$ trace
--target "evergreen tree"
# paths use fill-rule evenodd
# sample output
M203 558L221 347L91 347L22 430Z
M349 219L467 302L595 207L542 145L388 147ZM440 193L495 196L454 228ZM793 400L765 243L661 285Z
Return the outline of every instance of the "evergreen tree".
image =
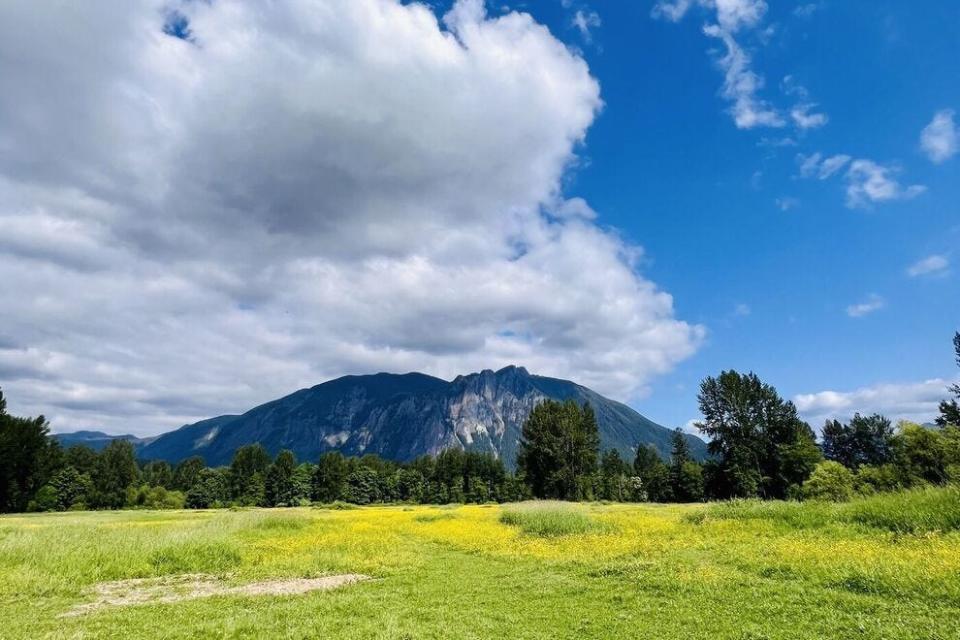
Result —
M631 474L631 468L622 458L618 450L610 449L603 453L600 465L600 497L607 500L624 501L630 499L630 488L628 480Z
M230 466L230 481L232 498L241 504L248 505L257 505L263 501L264 483L264 476L271 463L270 456L261 444L258 443L237 448Z
M673 498L672 486L669 469L653 446L640 444L637 448L636 456L634 462L634 474L640 479L642 488L646 495L646 499L652 502L670 502Z
M296 502L296 488L294 482L294 475L296 468L296 462L294 454L288 450L282 450L277 456L266 472L264 486L265 506L293 506Z
M208 508L220 506L230 501L230 481L229 470L225 468L202 468L194 479L193 483L186 495L186 506L193 508Z
M936 420L937 424L941 426L945 426L949 424L956 426L960 426L960 404L957 403L960 398L960 384L954 384L948 390L954 395L954 399L947 401L942 401L939 407L940 411L940 415ZM957 365L960 366L960 332L956 332L953 342L955 351Z
M173 487L178 490L185 492L189 492L199 480L201 472L207 467L202 457L194 456L185 459L178 464L174 472L173 483Z
M338 451L330 451L321 455L314 475L312 489L312 499L319 502L331 502L343 499L346 489L346 482L348 474L347 464L343 455Z
M112 440L99 454L92 479L93 483L93 506L101 508L118 509L124 506L127 496L127 489L138 481L139 472L133 447L130 442L123 440Z
M590 497L592 478L596 471L599 448L599 436L595 415L589 404L581 406L571 400L562 403L548 399L536 406L523 425L517 461L518 469L522 471L535 497L575 500Z
M672 438L671 466L669 471L670 485L673 500L680 502L700 501L704 494L704 483L701 465L694 462L690 453L689 444L686 437L680 429L675 429Z
M173 471L169 463L161 460L162 461L151 461L144 465L141 476L142 482L148 486L155 487L162 487L166 489L174 489Z
M98 455L96 451L89 447L84 445L73 445L64 451L64 462L65 466L70 466L77 470L81 475L85 474L92 477L96 467Z
M6 401L0 389L0 512L24 511L39 489L45 485L62 464L62 454L56 440L49 437L49 426L44 417L24 418L10 416L6 411Z

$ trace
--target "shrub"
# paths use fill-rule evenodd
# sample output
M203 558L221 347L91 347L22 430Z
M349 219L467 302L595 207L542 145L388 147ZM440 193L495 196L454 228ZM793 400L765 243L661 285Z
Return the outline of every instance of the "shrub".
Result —
M855 481L856 490L861 494L868 495L879 492L887 492L902 489L901 475L895 465L891 464L877 465L863 465L857 470Z
M183 493L178 491L170 491L160 486L150 487L143 485L139 487L128 487L126 502L128 507L151 509L183 509L185 502L185 497Z
M823 500L846 501L852 497L854 486L854 477L851 471L836 461L825 461L817 464L812 473L803 485L803 494L806 499Z

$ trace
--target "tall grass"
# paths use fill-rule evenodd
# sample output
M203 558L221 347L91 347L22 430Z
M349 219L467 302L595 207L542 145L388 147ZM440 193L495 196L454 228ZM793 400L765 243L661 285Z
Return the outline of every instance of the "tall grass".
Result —
M504 506L500 518L501 523L518 527L524 534L542 537L554 537L602 531L604 527L592 519L581 506L571 503L548 501L530 502Z
M935 531L947 532L960 530L960 487L953 486L944 488L924 488L901 492L881 494L845 505L842 510L843 517L848 521L901 533L923 533Z
M939 531L944 532L960 530L960 487L930 487L875 495L854 500L848 503L810 502L765 502L757 500L737 500L712 505L685 517L688 522L698 524L708 519L738 520L742 521L759 520L777 523L793 529L816 528L831 524L854 524L901 533L916 534Z

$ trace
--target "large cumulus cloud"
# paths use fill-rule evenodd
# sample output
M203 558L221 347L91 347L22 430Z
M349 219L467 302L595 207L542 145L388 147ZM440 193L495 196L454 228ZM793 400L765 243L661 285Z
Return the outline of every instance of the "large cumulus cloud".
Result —
M387 0L297 0L280 4L184 1L65 3L56 10L28 0L0 3L0 234L0 381L15 411L48 414L58 429L93 427L147 433L220 412L234 411L343 373L420 370L447 377L474 369L520 363L539 373L569 377L622 399L638 397L652 378L696 351L704 330L676 319L671 297L638 273L643 252L597 224L587 203L564 195L561 183L602 104L597 83L584 62L525 13L488 17L480 0L462 0L444 17L424 5Z

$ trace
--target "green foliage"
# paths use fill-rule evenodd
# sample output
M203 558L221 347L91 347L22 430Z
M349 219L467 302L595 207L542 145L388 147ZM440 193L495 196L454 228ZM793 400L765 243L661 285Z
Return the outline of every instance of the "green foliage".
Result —
M295 506L299 500L294 479L294 475L296 468L296 462L294 454L288 450L283 450L277 456L266 472L264 487L265 506Z
M947 443L939 432L913 423L902 421L893 443L895 463L899 469L905 485L910 485L925 482L939 485L947 480L948 448Z
M632 469L622 458L618 450L611 449L603 453L601 458L599 484L597 492L597 497L604 500L623 501L628 501L632 499L631 485L629 480L632 475Z
M375 470L366 466L360 466L348 475L346 484L345 497L348 501L360 505L364 505L380 501L383 497L380 488L379 476Z
M47 512L57 510L58 506L58 498L56 490L52 485L46 484L38 490L33 499L28 505L27 511L36 512Z
M592 475L596 472L599 449L599 436L595 415L589 404L580 406L571 400L562 403L547 399L536 406L523 425L517 461L517 465L528 483L534 496L541 498L554 498L566 500L576 500L590 497L592 490Z
M117 509L123 507L127 499L127 488L138 481L139 472L133 448L129 442L122 440L113 440L98 455L92 478L93 488L91 499L91 506L98 508Z
M175 469L173 481L174 488L181 491L188 492L193 489L199 478L202 470L207 467L202 457L194 456L180 462Z
M862 416L858 413L845 425L835 420L825 422L822 432L822 446L824 455L827 459L836 461L854 471L862 465L882 465L890 462L893 457L893 444L894 431L890 421L881 415Z
M634 469L635 477L639 478L645 499L654 502L670 502L673 498L673 492L669 469L652 446L639 444L637 448L636 456L634 462Z
M185 505L185 495L181 492L167 489L161 486L154 486L142 485L138 487L131 486L127 488L126 507L149 509L182 509Z
M86 445L73 445L64 451L64 464L74 468L81 474L85 474L92 477L96 469L98 453Z
M671 465L669 470L670 492L672 499L678 502L692 502L701 501L704 497L705 486L702 466L692 460L686 437L680 429L675 429L672 439Z
M223 506L230 500L230 480L229 471L223 468L203 468L199 472L186 496L185 505L191 508L207 508Z
M855 487L858 493L865 495L870 495L874 493L899 490L903 488L903 483L902 475L896 465L891 463L877 466L871 465L861 465L856 473L855 482Z
M833 460L828 460L819 463L802 487L803 496L808 499L821 500L845 501L850 499L854 492L854 475L847 467Z
M262 504L264 500L264 477L271 464L270 456L261 444L257 443L238 448L234 455L230 467L230 476L231 498L239 504L248 506Z
M775 388L763 382L753 373L743 374L731 370L722 372L717 378L709 377L702 382L698 398L703 421L697 424L699 430L710 438L709 451L718 459L718 465L711 474L711 492L717 497L745 497L784 498L793 486L803 482L813 465L814 435L808 425L800 420L794 404L780 398Z
M144 465L141 474L141 478L143 483L149 486L157 486L169 489L175 488L174 483L174 474L171 465L165 461L152 461Z
M339 451L330 451L321 455L314 475L312 487L312 499L319 502L334 502L343 498L346 491L346 483L348 472L346 460Z
M940 411L940 415L936 420L937 424L941 426L951 425L960 426L960 399L960 384L954 384L949 388L949 392L954 395L954 399L942 401L939 406ZM957 365L960 366L960 332L956 332L953 341Z
M679 502L698 502L703 500L705 496L705 488L703 468L700 464L692 461L687 461L674 468L671 473L672 488L674 499Z
M507 506L501 512L500 521L505 524L518 527L524 534L540 537L555 537L603 531L603 527L593 520L581 507L564 502L540 501Z
M57 500L57 509L63 511L71 509L76 505L88 502L93 492L93 486L90 476L85 473L81 474L72 466L66 466L52 478L51 483L56 492Z
M35 495L47 482L63 461L60 449L56 441L49 437L49 426L44 417L26 418L15 417L6 413L6 401L0 389L0 512L24 511Z

